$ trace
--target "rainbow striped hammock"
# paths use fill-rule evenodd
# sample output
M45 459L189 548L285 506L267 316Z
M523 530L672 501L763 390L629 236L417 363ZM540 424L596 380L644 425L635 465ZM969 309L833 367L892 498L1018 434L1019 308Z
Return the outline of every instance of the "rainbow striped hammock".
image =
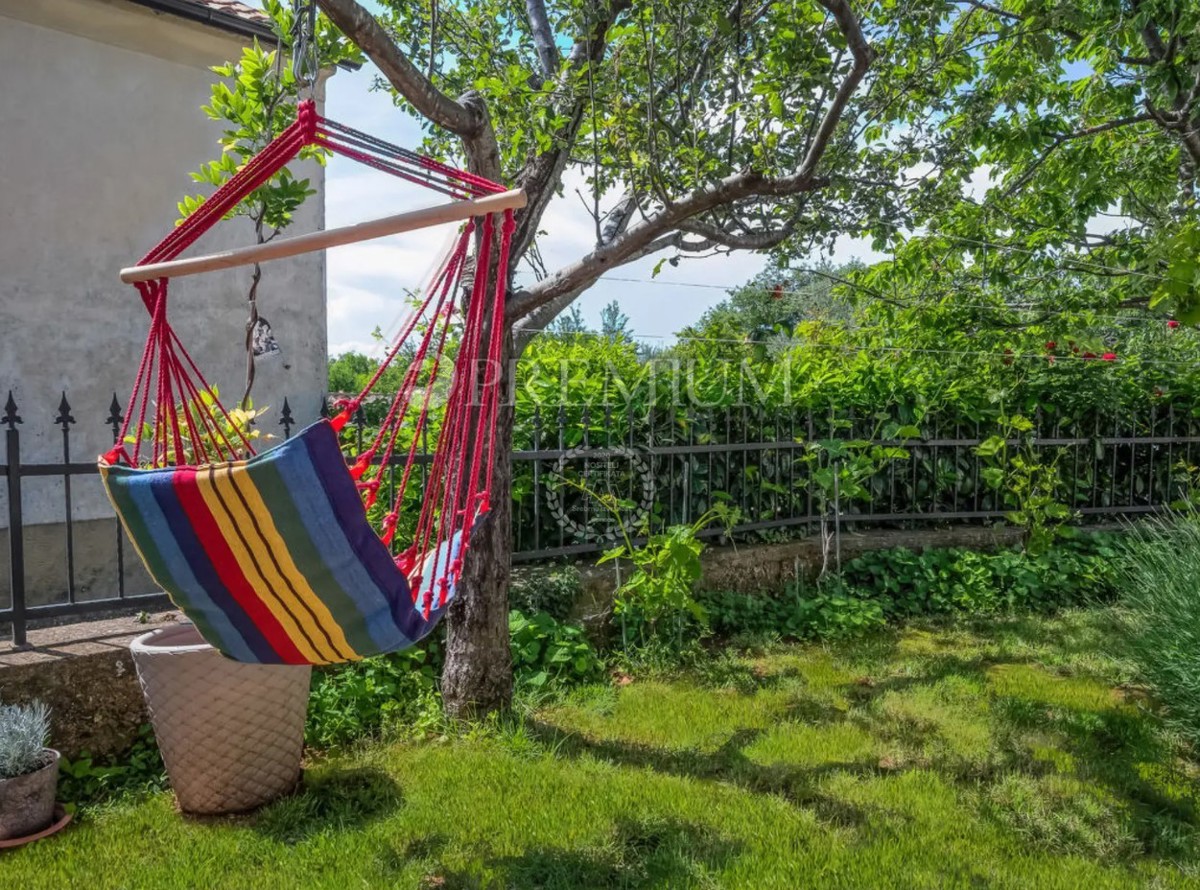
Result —
M514 209L524 205L524 195L321 118L312 102L302 102L295 122L217 191L135 266L122 271L122 279L136 285L152 321L117 444L99 460L104 485L124 528L153 578L215 648L235 661L313 665L344 662L409 647L431 632L455 595L472 531L488 515L499 395L494 372L501 353L503 303ZM466 222L369 384L330 419L322 419L271 450L257 455L244 427L224 408L166 318L169 280L213 268L257 262L435 223ZM312 148L345 156L448 195L453 202L342 229L285 239L209 257L178 259L193 242L299 154ZM349 467L338 437L407 342L413 356L376 436ZM422 493L412 484L418 446L426 434L436 442ZM389 505L378 498L392 468L400 477ZM451 337L458 343L453 363L444 354ZM430 398L441 389L445 403L435 411ZM381 533L367 519L376 516Z

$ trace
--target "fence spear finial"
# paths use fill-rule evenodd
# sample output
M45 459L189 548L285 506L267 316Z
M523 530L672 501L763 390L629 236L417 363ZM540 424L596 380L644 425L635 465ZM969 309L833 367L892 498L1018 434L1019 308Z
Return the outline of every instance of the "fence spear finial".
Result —
M62 396L58 409L58 415L55 419L55 423L61 425L65 431L68 427L76 422L75 418L71 415L71 409L64 390Z
M122 408L115 392L114 393L109 407L110 413L105 422L114 428L114 435L116 435L119 427L124 421L124 417L122 412Z
M7 425L9 429L15 431L16 425L24 423L22 419L17 413L17 405L14 398L12 390L10 388L4 410L5 412L3 417L0 421Z
M287 397L285 396L280 416L278 422L284 428L285 438L290 438L291 430L295 423L292 411Z

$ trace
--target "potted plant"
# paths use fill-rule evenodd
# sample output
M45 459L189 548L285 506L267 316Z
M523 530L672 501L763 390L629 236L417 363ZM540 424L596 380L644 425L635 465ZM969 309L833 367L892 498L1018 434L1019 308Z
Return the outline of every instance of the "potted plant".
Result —
M0 842L29 840L50 828L54 823L60 754L47 746L49 731L49 710L43 703L35 702L28 705L0 705Z

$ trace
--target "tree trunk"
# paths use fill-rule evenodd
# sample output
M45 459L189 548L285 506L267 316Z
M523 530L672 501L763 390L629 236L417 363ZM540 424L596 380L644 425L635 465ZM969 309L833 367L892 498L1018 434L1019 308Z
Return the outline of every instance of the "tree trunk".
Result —
M442 694L447 715L457 719L474 719L509 707L512 695L512 667L508 627L512 508L511 483L514 412L511 334L505 333L501 369L501 399L497 423L497 439L490 513L478 524L471 539L457 593L447 614L446 658L442 676Z
M508 623L512 536L511 459L514 419L514 381L512 333L506 324L502 344L499 373L501 386L489 513L474 531L465 560L457 594L447 614L446 657L442 675L442 698L447 715L455 719L475 719L493 712L507 710L511 703L513 682ZM480 135L463 141L469 171L495 181L501 181L499 149L484 100L472 90L460 100L484 122ZM495 231L487 293L496 285L500 233ZM512 252L506 288L511 289L512 271L520 261L521 251ZM492 323L505 324L502 317Z

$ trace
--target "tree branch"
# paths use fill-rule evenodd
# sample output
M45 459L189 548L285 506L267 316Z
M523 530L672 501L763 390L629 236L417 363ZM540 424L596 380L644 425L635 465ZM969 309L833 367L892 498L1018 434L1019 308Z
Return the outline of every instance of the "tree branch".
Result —
M1116 119L1097 125L1057 136L1043 154L1032 162L1029 168L1003 193L1006 199L1024 188L1040 168L1056 150L1068 142L1124 127L1154 120L1154 116L1150 111L1129 117Z
M699 220L690 220L680 225L680 230L704 237L710 243L737 250L767 250L777 246L789 237L794 232L795 224L790 222L773 229L764 228L742 234L734 234Z
M789 176L773 178L751 171L744 171L728 176L713 184L697 188L687 195L664 206L575 262L550 275L532 287L513 295L508 304L506 316L511 324L547 305L566 305L610 269L682 241L672 242L673 233L703 214L754 197L783 197L801 194L826 185L828 180L816 176L816 170L849 101L867 71L873 55L856 17L845 0L819 0L833 17L854 59L853 65L838 89L800 166ZM733 244L761 244L769 247L773 234L756 240L748 236L736 236L722 232L722 238Z
M557 73L560 63L560 57L546 10L544 0L526 0L526 11L535 48L546 78L552 78Z
M779 179L772 179L753 172L743 172L724 178L714 185L699 188L668 206L661 208L610 242L597 248L576 262L565 267L510 300L507 315L512 322L569 292L579 293L601 276L604 272L644 255L651 245L670 246L657 240L679 229L683 224L708 211L756 196L782 197L802 193L827 184L823 179L794 175Z
M861 29L860 23L845 0L818 0L832 15L845 38L854 60L853 66L836 93L810 145L804 160L795 175L801 179L812 175L823 155L845 108L869 67L873 54Z
M558 181L568 162L587 109L589 94L581 90L573 90L565 112L566 122L553 137L551 149L531 159L516 178L517 184L526 190L531 202L520 215L513 239L513 256L521 257L532 242L546 208L554 196L552 184ZM606 34L621 12L629 7L631 0L612 0L597 21L588 23L589 32L577 38L564 66L558 72L558 89L566 91L576 70L582 65L598 66L607 51Z
M411 61L374 17L355 0L317 0L319 6L334 24L373 61L394 88L425 118L465 140L477 138L484 131L486 124L477 111L441 92Z

